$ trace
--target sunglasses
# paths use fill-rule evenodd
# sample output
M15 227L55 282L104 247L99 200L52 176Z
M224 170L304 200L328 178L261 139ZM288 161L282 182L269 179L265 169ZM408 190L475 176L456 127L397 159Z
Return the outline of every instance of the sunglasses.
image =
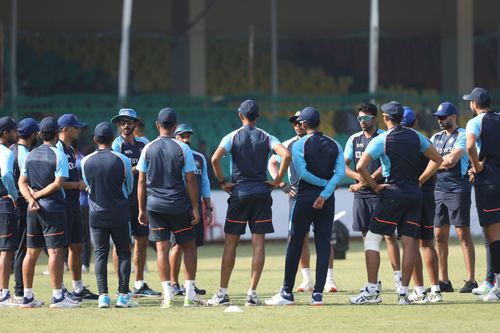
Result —
M119 125L123 126L125 125L129 125L131 126L135 124L135 121L130 119L128 120L120 120Z
M366 122L370 121L375 118L373 115L365 115L361 116L358 116L357 118L358 122Z
M301 124L299 121L295 121L291 124L293 124L293 126L297 126Z

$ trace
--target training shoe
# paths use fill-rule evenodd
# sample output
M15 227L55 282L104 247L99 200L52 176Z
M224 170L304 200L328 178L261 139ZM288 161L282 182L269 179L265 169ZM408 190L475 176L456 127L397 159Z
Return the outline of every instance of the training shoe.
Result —
M79 303L83 300L82 297L77 296L73 293L69 292L64 286L62 289L63 295L64 295L68 298L75 302L79 302Z
M270 298L265 300L265 305L276 306L282 305L284 306L289 305L293 305L295 304L293 296L293 293L287 294L282 291L278 293Z
M311 299L311 303L309 303L313 306L319 306L323 305L323 297L322 293L313 293Z
M76 308L80 307L80 303L71 299L67 296L64 294L60 297L62 298L57 299L54 297L52 297L50 308Z
M255 295L247 295L246 298L245 302L245 306L257 306L262 305L262 303L258 297L257 294L253 294Z
M328 281L327 281L325 285L324 290L327 293L334 293L338 291L337 287L334 280L333 279Z
M374 292L376 293L370 294L366 288L356 297L351 297L349 300L350 303L355 305L372 304L377 304L382 302L382 299L379 291Z
M74 291L71 294L74 298L79 299L95 300L99 299L99 295L92 293L87 287L83 287L82 291L81 291L78 293Z
M407 295L405 294L398 294L398 305L407 305L411 304L411 303Z
M297 287L296 292L312 292L314 287L312 281L305 280Z
M489 281L485 280L482 284L472 290L472 294L477 295L485 295L489 293L495 286L495 284L494 284Z
M381 281L378 281L378 290L380 294L382 291L382 285ZM367 286L367 284L364 284L366 285L359 289L359 291L360 293L366 290Z
M0 298L0 308L12 308L19 307L21 304L21 300L17 298L13 297L12 298L9 291L6 296L2 298Z
M460 289L459 293L470 293L476 288L478 288L478 285L476 281L465 281L464 279L464 286Z
M184 291L179 284L176 283L171 285L172 293L175 296L182 296L184 295Z
M173 306L173 304L174 304L172 299L164 299L161 303L160 307L163 308L169 308Z
M147 284L148 283L144 283L142 287L139 289L134 288L134 292L133 292L135 297L161 297L162 294L163 293L152 290Z
M437 292L433 292L429 293L428 297L428 301L431 303L436 303L443 302L443 297L441 292L439 291L435 291Z
M133 293L130 293L126 294L120 294L117 299L116 304L115 306L118 308L128 308L137 307L140 305L135 301L133 299Z
M229 306L230 304L229 296L227 294L223 295L219 295L217 292L210 300L208 300L207 304L211 306Z
M500 301L500 290L498 289L492 289L489 293L482 297L480 296L484 302L496 302Z
M408 296L408 301L409 299L410 303L423 304L428 303L430 300L428 298L426 293L425 292L421 295L418 295L415 290Z
M194 289L195 293L198 295L204 295L206 294L206 290L204 289L199 289L195 284Z
M447 281L447 282L439 280L439 285L441 292L454 292L454 288L453 287L451 281Z
M184 301L184 307L193 307L206 306L208 305L206 301L199 298L195 295L196 296L192 299L190 299L186 297Z
M43 301L39 301L34 298L34 296L31 298L23 297L19 306L21 308L40 308L44 303Z
M110 308L110 302L111 304L110 296L108 295L102 295L98 296L98 308Z

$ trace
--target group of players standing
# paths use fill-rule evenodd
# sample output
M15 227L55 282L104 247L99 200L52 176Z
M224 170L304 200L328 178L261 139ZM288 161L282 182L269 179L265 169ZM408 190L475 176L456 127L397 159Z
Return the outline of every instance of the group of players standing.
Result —
M198 297L206 291L196 288L197 246L202 246L204 225L212 222L212 211L206 159L189 148L192 130L188 125L178 125L176 112L170 108L161 109L156 122L159 137L148 143L134 136L133 129L139 120L133 109L122 109L112 121L119 126L120 136L115 139L113 126L105 121L96 126L93 137L98 149L81 160L81 180L76 167L75 152L71 146L83 124L73 115L44 118L39 125L31 118L19 122L20 139L17 145L18 125L9 117L0 118L1 181L0 186L0 305L7 307L39 307L44 303L35 299L32 288L36 261L42 249L47 247L53 296L50 307L79 307L81 298L98 298L99 308L111 307L107 280L107 263L111 237L115 247L115 269L118 275L117 307L137 307L136 296L162 296L144 282L144 269L149 241L154 242L163 294L162 308L173 306L173 296L185 292L184 306L229 305L228 285L235 262L237 245L248 224L252 235L253 252L250 285L245 302L249 307L262 304L256 291L265 263L265 234L273 232L271 189L280 188L290 195L290 223L283 284L279 293L264 301L268 305L294 305L293 287L300 261L305 280L297 291L312 291L311 305L323 305L323 291L336 291L331 262L330 234L335 210L334 190L345 175L357 181L349 188L354 194L354 230L363 232L368 282L359 295L350 299L351 304L381 303L381 285L378 279L380 241L385 236L394 273L399 304L442 302L441 291L453 291L447 276L447 242L450 224L455 225L462 245L469 278L461 291L483 294L486 301L499 301L500 257L500 150L494 144L500 140L500 115L491 111L489 92L477 87L465 98L476 116L469 122L465 131L457 126L457 111L451 103L442 103L435 114L443 131L428 139L414 129L416 117L412 110L394 101L381 106L387 131L380 131L376 125L377 108L370 103L357 106L358 119L363 130L349 138L345 152L338 143L319 131L321 113L309 106L289 118L297 135L283 145L275 137L256 127L259 116L259 106L252 100L245 100L237 110L243 126L225 136L212 157L214 172L222 189L230 194L224 228L225 236L219 289L207 303ZM87 189L89 197L89 223L94 243L98 296L90 292L81 282L81 257L82 227L78 204L78 191ZM474 282L474 250L469 229L470 181L474 183L479 218L487 243L489 275L480 287ZM10 269L22 230L24 213L27 252L22 265L22 288L15 288L18 298L11 296L8 286ZM304 256L311 224L313 223L317 256L314 287ZM64 251L68 246L74 292L68 292L63 284ZM133 293L129 288L131 269L130 233L134 236L134 265L136 276ZM423 285L419 240L431 285L428 293ZM231 158L231 180L226 179L220 164L226 154ZM184 291L177 284L182 254L184 254ZM401 269L395 230L404 246ZM39 134L44 143L28 153ZM415 287L412 295L407 291L412 275ZM437 253L433 245L434 225L438 246ZM282 181L288 170L290 185ZM268 168L273 180L266 178Z

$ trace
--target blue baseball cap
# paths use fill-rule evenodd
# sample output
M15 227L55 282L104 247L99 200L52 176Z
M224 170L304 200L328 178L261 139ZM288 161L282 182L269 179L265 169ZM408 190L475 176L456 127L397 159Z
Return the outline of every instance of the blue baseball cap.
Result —
M63 114L63 115L59 117L57 121L60 129L67 127L73 127L82 128L86 126L85 122L80 122L74 114Z
M19 122L18 130L21 138L27 138L33 134L39 132L40 130L39 126L35 119L31 118L25 118Z
M401 123L401 125L406 126L410 126L415 122L416 118L414 111L409 107L407 106L403 106L404 114L403 112L403 117Z
M254 100L248 99L241 103L240 107L238 109L239 112L246 118L250 120L255 120L259 115L259 108L257 104Z
M139 117L138 119L136 112L133 109L129 108L122 108L121 110L120 108L118 115L114 116L111 120L112 123L116 123L120 121L123 118L128 118L137 121L139 121Z
M157 119L160 124L164 126L169 126L174 125L177 123L177 119L175 110L172 108L165 108L161 110L160 111L158 115L158 119Z
M5 117L0 118L0 134L5 131L10 131L10 130L18 128L18 126L14 119L13 118L9 116L5 116Z
M448 102L444 102L439 105L437 111L432 115L435 116L439 117L442 116L447 116L455 114L457 114L457 110L456 108L452 103Z
M404 114L404 109L402 104L396 101L392 101L390 102L382 105L381 108L384 114L388 115L389 117L393 116L397 116L402 117Z
M318 125L320 122L320 115L318 110L313 107L305 107L300 113L300 114L297 119L297 121L301 122L303 121L309 124L314 125Z
M108 122L102 122L98 124L97 124L94 131L94 137L106 142L107 142L111 141L114 137L114 131L112 125Z
M468 101L474 101L480 104L485 105L489 105L491 101L491 98L489 93L486 89L479 87L475 87L470 94L463 95L463 100Z
M48 116L50 117L43 118L39 126L40 132L49 133L51 133L58 132L60 127L56 118L52 117Z
M189 125L185 124L182 124L178 125L174 134L177 135L179 135L185 133L191 133L192 135L193 131L192 129Z

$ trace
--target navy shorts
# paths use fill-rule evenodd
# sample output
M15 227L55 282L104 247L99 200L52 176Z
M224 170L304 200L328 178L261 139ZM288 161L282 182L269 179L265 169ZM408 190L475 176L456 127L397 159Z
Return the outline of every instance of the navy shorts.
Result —
M421 192L417 192L412 196L407 193L403 193L399 190L394 190L387 188L381 192L380 199L380 203L376 208L372 218L369 230L374 233L391 236L397 228L398 236L406 236L414 238L419 238L419 232L421 224L422 196Z
M35 213L29 212L27 216L27 248L41 248L45 246L50 249L55 248L62 248L66 247L68 243L67 238L67 226L65 212L48 212L41 210Z
M245 234L246 226L248 223L251 233L256 234L265 234L274 232L272 221L272 210L271 208L273 200L269 191L264 193L254 194L243 196L230 196L228 200L228 207L224 229L224 233L238 235Z
M366 233L369 229L371 219L376 208L380 202L380 197L370 197L364 198L355 196L353 203L353 224L352 228L354 231Z
M171 233L174 235L176 243L183 244L192 241L194 238L194 228L191 222L191 212L187 211L175 214L161 213L148 210L147 212L149 223L149 240L156 242L170 241Z
M83 243L83 222L79 205L67 205L66 214L67 232L68 244L72 244Z
M11 250L16 250L18 246L19 234L18 219L18 215L15 211L10 213L4 213L0 214L0 251Z
M201 205L199 209L200 218L199 223L193 226L194 234L195 245L196 247L200 247L204 245L204 233L205 229L202 212ZM175 239L174 234L172 234L170 239L172 247L176 244L176 240Z
M435 201L434 192L422 192L422 201L421 218L419 223L421 224L418 238L422 240L432 240L434 237L434 218L436 206Z
M147 226L141 225L138 220L139 210L137 205L131 205L130 208L130 226L131 234L134 236L143 237L147 237L149 234L149 227Z
M476 204L480 225L484 226L497 223L500 223L500 184L492 184L490 185L474 186L475 194Z
M435 191L435 200L436 206L434 222L435 227L440 227L444 225L454 225L455 227L470 226L470 218L471 196L471 192L449 193Z

